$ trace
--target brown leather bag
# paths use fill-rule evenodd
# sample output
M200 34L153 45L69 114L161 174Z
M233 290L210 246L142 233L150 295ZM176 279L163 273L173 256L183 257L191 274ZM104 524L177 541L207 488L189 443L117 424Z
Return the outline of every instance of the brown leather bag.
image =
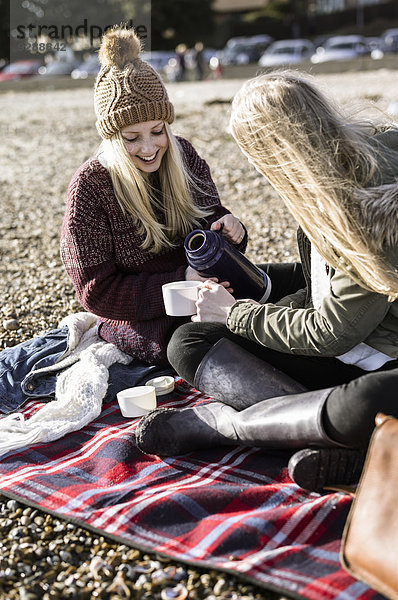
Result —
M376 418L376 427L371 440L364 468L346 524L343 535L340 558L343 566L349 573L392 600L398 600L398 420L379 413Z

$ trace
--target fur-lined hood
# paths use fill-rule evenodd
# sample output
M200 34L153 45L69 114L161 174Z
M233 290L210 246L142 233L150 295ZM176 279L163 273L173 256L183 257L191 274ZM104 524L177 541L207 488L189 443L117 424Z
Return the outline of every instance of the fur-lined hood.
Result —
M372 138L376 149L380 156L380 170L376 178L374 186L358 192L360 209L361 213L360 218L364 225L365 229L375 241L379 248L386 246L394 246L398 244L398 129L391 129L378 133Z

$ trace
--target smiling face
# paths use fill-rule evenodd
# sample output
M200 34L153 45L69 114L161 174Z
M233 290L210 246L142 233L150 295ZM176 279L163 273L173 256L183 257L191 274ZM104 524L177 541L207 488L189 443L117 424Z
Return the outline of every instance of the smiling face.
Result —
M164 121L150 121L127 126L120 131L125 142L126 148L134 165L139 169L147 173L152 173L159 169L162 159L168 147L168 137L166 131Z

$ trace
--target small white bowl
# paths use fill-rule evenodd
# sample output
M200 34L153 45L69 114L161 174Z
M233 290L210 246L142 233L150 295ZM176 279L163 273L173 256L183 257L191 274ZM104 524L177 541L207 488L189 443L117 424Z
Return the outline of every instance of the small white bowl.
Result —
M122 415L129 418L138 417L142 416L146 414L157 406L155 388L154 386L137 386L133 388L128 388L119 392L117 395L119 405Z

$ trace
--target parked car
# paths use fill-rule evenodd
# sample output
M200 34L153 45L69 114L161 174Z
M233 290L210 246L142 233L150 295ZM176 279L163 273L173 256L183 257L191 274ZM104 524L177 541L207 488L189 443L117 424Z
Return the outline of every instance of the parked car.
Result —
M358 35L345 35L343 36L334 36L327 39L322 46L318 47L316 51L311 58L311 62L315 64L321 63L329 61L347 60L370 54L370 47L367 42L365 37Z
M381 37L366 37L366 41L368 45L370 50L370 54L373 59L382 59L387 51L386 45L384 39Z
M313 55L315 48L312 42L306 39L287 39L273 42L263 54L258 62L261 67L270 67L282 65L286 65L298 63L309 59Z
M313 41L315 48L319 48L317 47L322 46L325 42L330 36L326 35L317 35L313 40Z
M97 75L100 69L100 65L97 52L88 57L70 73L73 79L85 79L88 77ZM166 67L170 58L175 57L175 51L158 51L146 52L148 51L142 53L141 58L150 64L155 70L160 71Z
M13 62L6 66L0 73L0 81L17 80L38 75L38 72L41 65L41 61L36 59L31 59L27 60L22 60Z
M205 47L203 51L204 60L207 65L209 65L212 58L220 56L219 55L219 53L220 51L213 48L209 48Z
M232 64L239 65L245 65L257 62L273 40L272 36L264 35L259 35L241 39L240 41L236 42L232 45L228 46L228 42L220 56L221 64L226 65Z
M170 59L175 58L176 54L175 51L161 51L143 52L141 56L142 60L149 63L155 70L159 72L163 70L167 66Z
M236 36L238 37L233 37L231 38L226 42L225 49L230 48L238 44L244 43L247 39L247 36Z
M398 52L398 28L393 28L395 29L387 29L382 35L386 48L387 53L388 52Z
M54 60L46 65L39 68L39 74L44 77L59 76L69 76L78 64L78 61L72 61Z
M91 55L81 62L76 68L72 70L71 75L72 79L86 79L90 76L96 76L100 69L100 65L97 53Z
M213 48L209 48L205 47L202 54L204 64L209 66L210 61L213 57L218 55L220 51ZM185 60L187 68L191 69L195 68L195 49L191 47L185 54ZM175 59L175 53L174 56Z

